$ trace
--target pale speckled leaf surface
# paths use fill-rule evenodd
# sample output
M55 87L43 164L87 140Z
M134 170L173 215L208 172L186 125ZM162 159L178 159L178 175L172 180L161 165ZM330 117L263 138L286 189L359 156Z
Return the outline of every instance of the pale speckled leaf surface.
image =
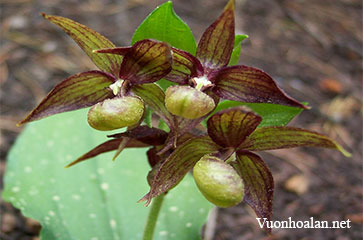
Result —
M146 175L149 168L146 157L146 149L126 149L115 163L111 161L113 153L103 154L96 158L74 167L65 170L65 165L93 147L106 139L103 133L95 131L86 124L86 110L60 114L28 125L19 137L8 155L6 172L4 180L5 188L2 195L5 201L9 201L25 215L39 221L42 225L41 238L45 240L100 239L123 239L128 240L141 239L141 235L149 208L145 207L137 202L148 189L146 181ZM164 203L155 234L155 239L200 239L200 230L212 206L201 196L192 179L188 175L178 187L169 192Z

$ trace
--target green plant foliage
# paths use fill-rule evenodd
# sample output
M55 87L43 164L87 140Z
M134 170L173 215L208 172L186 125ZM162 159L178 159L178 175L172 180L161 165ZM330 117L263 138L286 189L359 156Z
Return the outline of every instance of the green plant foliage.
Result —
M135 32L132 38L131 45L138 41L149 38L167 42L171 44L172 46L186 51L194 55L196 51L196 43L192 32L188 26L175 12L171 1L169 1L157 7L140 25Z
M96 158L68 169L64 166L101 142L105 140L104 133L92 130L86 123L86 109L76 112L60 114L41 121L29 124L19 137L8 155L7 169L4 180L5 188L3 194L4 200L10 202L16 207L20 209L25 216L38 220L42 225L41 237L46 240L99 239L117 239L121 240L140 239L149 209L137 202L148 189L146 178L149 167L146 160L146 149L126 149L115 163L111 161L113 153L103 154ZM199 239L200 230L207 217L208 212L212 206L201 196L192 180L192 176L187 176L178 187L168 193L162 208L155 233L155 239Z
M238 64L241 52L241 44L243 40L248 38L248 35L235 35L234 46L230 60L228 65L230 66Z
M262 103L246 103L228 100L219 103L216 109L209 115L211 116L215 113L221 110L228 108L239 106L246 106L262 117L262 121L258 127L271 126L284 126L290 122L293 118L303 111L303 109L299 108L281 105L276 104ZM206 119L204 122L205 123Z
M196 51L196 43L192 32L189 27L175 12L171 1L169 1L157 7L140 25L136 30L132 38L131 44L144 39L154 39L167 42L173 47L184 50L194 55ZM168 87L175 84L164 79L157 82L164 90Z

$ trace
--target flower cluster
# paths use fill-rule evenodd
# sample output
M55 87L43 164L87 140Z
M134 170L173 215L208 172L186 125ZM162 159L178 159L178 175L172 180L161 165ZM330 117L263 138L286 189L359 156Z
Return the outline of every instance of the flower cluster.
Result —
M228 66L233 51L235 35L234 10L234 1L230 0L219 18L206 29L199 42L195 56L185 51L172 47L167 43L149 39L142 40L129 47L117 47L100 34L83 25L63 17L43 14L44 18L61 27L86 53L99 69L74 75L60 82L19 125L55 114L87 107L91 107L88 113L88 124L97 130L106 131L128 127L125 132L107 136L111 139L101 144L68 165L70 166L105 152L117 150L115 157L126 147L151 147L147 153L151 169L147 178L151 189L141 200L146 200L148 205L153 198L168 191L179 183L188 172L192 169L195 181L202 194L211 202L220 207L229 207L244 201L252 207L258 216L270 219L272 210L273 180L270 170L261 158L251 151L308 146L332 148L341 151L344 155L350 156L342 147L332 140L315 132L291 127L258 127L263 119L246 107L238 107L222 110L210 116L221 100L230 100L253 103L270 103L302 108L308 108L285 94L268 74L256 68L242 65ZM168 131L153 127L143 125L146 114L146 108L168 125ZM163 78L175 83L164 92L155 82ZM206 131L195 130L204 119L208 119Z

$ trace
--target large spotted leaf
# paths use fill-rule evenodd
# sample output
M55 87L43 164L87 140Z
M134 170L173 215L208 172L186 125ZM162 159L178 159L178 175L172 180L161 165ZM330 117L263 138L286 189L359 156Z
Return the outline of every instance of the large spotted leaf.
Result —
M10 202L26 216L37 220L42 224L41 236L42 240L76 240L83 239L104 240L123 240L140 239L145 223L149 208L137 203L140 198L148 189L146 176L149 169L146 156L146 149L126 149L115 163L111 161L113 153L103 154L93 159L68 169L64 166L106 139L103 133L95 131L88 126L86 120L86 110L57 115L28 125L19 137L8 155L6 172L4 179L5 188L2 195L4 200ZM177 187L168 193L161 211L155 234L155 239L200 239L201 226L205 222L211 205L201 196L194 183L191 176L187 176Z

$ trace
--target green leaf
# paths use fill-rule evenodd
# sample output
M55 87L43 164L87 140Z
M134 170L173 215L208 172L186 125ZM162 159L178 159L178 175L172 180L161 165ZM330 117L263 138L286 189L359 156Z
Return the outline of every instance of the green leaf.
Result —
M43 13L43 17L53 23L57 25L65 31L82 49L90 58L99 69L113 74L113 75L117 76L119 72L122 60L122 56L109 54L99 54L92 52L95 50L105 48L114 48L115 46L113 43L103 36L95 31L81 24L70 19L58 16L47 15Z
M208 119L207 123L208 129L208 134L213 140L216 143L223 147L232 147L236 148L252 133L261 122L262 118L245 108L241 106L223 110L218 112Z
M221 110L233 107L240 106L246 106L262 117L262 121L258 127L269 126L284 126L290 122L293 118L303 111L303 109L299 108L275 104L261 103L249 103L227 100L226 100L219 103L217 107L211 115Z
M25 119L17 124L20 125L32 121L38 120L45 117L59 113L75 110L91 106L108 98L113 97L112 91L108 88L115 80L112 75L99 71L94 70L77 74L70 77L64 80L54 87L51 91Z
M352 155L348 152L341 146L333 140L328 137L315 132L303 129L292 127L262 127L253 132L238 148L242 150L258 151L278 149L298 147L318 147L329 148L337 150L347 157Z
M154 39L170 43L174 47L188 52L195 55L196 49L196 43L192 32L189 27L175 12L171 1L168 1L163 4L157 7L140 25L136 30L132 38L131 44L144 39ZM165 90L170 86L175 84L164 79L160 79L157 83Z
M228 66L237 65L239 62L241 51L241 44L244 39L248 38L248 35L235 35L234 46L230 60Z
M133 35L131 43L133 44L138 41L146 39L154 39L170 43L173 47L184 50L194 55L196 51L196 43L193 35L190 29L186 23L175 13L173 9L172 3L173 2L169 1L159 6L142 22Z
M111 161L113 153L108 153L72 168L64 169L65 165L105 139L102 132L93 131L86 123L86 110L62 114L37 122L28 125L19 137L8 155L7 168L4 179L5 188L3 192L3 199L10 202L16 207L20 209L25 216L38 220L42 224L41 236L42 240L62 240L97 239L118 240L141 239L141 235L149 209L135 202L148 190L146 176L149 169L146 157L146 149L127 149L122 152L121 157L116 163ZM200 194L193 181L191 176L187 176L178 187L168 193L161 211L154 238L160 240L173 239L200 239L200 231L209 211L212 206Z

